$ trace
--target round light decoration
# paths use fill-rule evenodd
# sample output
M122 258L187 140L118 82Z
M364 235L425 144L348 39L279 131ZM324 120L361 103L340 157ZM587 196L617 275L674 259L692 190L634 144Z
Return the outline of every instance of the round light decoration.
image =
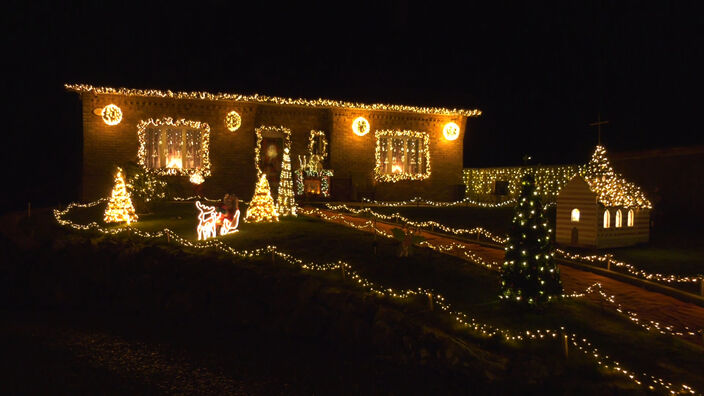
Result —
M370 125L368 121L368 120L363 117L359 117L354 120L352 124L352 128L354 133L359 136L363 136L370 132Z
M103 108L101 112L101 116L105 124L112 126L116 125L120 123L122 119L122 113L121 109L117 106L113 104L109 104Z
M189 179L190 183L195 184L193 185L198 185L202 184L205 180L201 174L202 173L197 173L192 174Z
M226 115L225 120L225 124L228 130L232 132L233 132L240 128L241 124L241 118L239 114L235 111L231 111Z
M452 141L452 140L456 140L459 136L460 130L459 126L455 123L454 122L450 122L445 125L443 129L443 133L446 139Z

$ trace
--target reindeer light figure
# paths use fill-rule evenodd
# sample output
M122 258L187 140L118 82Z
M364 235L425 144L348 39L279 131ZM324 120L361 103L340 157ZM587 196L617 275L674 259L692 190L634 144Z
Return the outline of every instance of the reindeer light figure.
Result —
M203 205L197 200L196 206L200 212L198 216L199 223L197 227L198 240L205 240L216 236L216 224L218 216L214 207Z
M199 225L197 226L198 240L204 240L218 236L218 225L220 225L219 232L220 236L226 235L232 233L238 232L237 228L239 224L240 211L238 209L235 213L232 220L229 219L222 214L216 212L216 208L211 206L204 205L197 201L196 206L200 212L198 216L199 221Z

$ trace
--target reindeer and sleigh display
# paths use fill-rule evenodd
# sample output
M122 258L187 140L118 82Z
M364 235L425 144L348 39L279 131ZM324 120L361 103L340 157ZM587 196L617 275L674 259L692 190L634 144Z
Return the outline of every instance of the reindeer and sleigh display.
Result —
M240 214L238 198L227 193L223 199L222 207L219 209L213 206L204 205L199 201L196 202L196 206L200 213L198 216L199 223L197 227L198 240L206 240L206 239L238 232Z

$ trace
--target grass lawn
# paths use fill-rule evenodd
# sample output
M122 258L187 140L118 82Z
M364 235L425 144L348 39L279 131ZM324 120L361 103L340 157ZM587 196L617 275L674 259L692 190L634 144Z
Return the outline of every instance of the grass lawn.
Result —
M605 249L569 249L584 254L597 254L612 253L616 259L632 264L651 273L686 275L704 274L704 232L698 230L686 229L682 227L664 225L653 230L650 243L629 247ZM373 207L374 211L385 214L399 213L407 218L419 221L434 220L440 223L456 228L471 228L480 226L498 235L506 235L513 213L513 208L437 207L401 207L397 208L383 207ZM548 220L555 225L555 206L548 210Z
M343 260L349 263L364 276L387 287L415 289L419 287L435 290L457 309L482 322L516 331L558 328L563 325L571 332L587 338L604 353L621 362L622 366L665 378L675 383L685 383L700 390L704 389L704 380L701 376L701 368L704 364L704 348L674 337L648 333L614 312L603 311L598 304L582 300L566 300L551 305L543 312L522 313L497 302L498 278L496 274L456 258L435 253L427 249L417 249L412 257L403 259L396 257L398 242L387 239L378 239L378 253L373 255L374 235L307 217L285 218L279 223L256 224L242 223L239 232L219 239L238 249L250 249L273 245L300 258L320 263ZM192 203L168 203L158 210L158 214L142 215L134 226L147 231L155 231L167 227L186 238L196 239L197 211ZM493 224L502 224L511 214L511 209L443 208L404 208L402 214L422 220L424 216L449 224L450 218L455 220L454 226L486 225L486 221L493 219ZM72 220L84 224L102 217L103 204L94 208L74 209L68 217ZM516 348L537 348L536 354L560 354L554 343L548 348L539 343L515 344ZM474 334L455 329L466 337L473 338ZM445 316L448 326L458 327ZM386 213L399 209L385 209Z

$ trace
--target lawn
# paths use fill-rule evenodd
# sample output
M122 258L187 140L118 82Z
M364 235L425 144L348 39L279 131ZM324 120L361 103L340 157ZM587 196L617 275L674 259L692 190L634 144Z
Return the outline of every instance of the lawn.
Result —
M629 247L605 249L569 249L575 252L588 255L611 253L617 259L631 264L652 273L687 275L704 274L704 231L689 229L680 226L672 226L664 225L660 228L655 228L651 235L651 241L647 244ZM375 212L386 214L398 213L412 220L421 221L434 220L440 223L456 228L465 228L482 227L497 235L506 235L513 213L513 207L499 208L451 207L410 207L372 207ZM547 211L547 216L551 224L555 224L555 206Z
M300 258L320 263L344 260L369 279L389 287L405 289L427 288L443 295L455 308L484 323L520 332L564 326L571 332L586 338L626 367L665 378L675 383L689 384L700 390L704 388L704 381L701 376L704 348L674 337L648 333L615 312L605 311L597 304L582 300L566 300L553 304L543 312L522 313L497 302L498 278L496 274L456 258L435 253L427 249L417 249L411 258L397 258L398 242L387 239L378 239L377 255L372 253L376 238L368 233L306 217L285 218L279 223L258 224L242 223L239 232L219 239L236 249L252 249L273 245ZM141 215L134 227L147 231L156 231L167 227L186 238L195 239L195 232L197 211L192 203L169 203L159 208L156 214ZM404 208L402 214L421 220L430 218L447 223L454 218L454 226L487 225L485 221L492 220L494 224L502 224L512 214L509 209L443 208ZM74 209L69 216L71 220L85 224L101 217L104 205L93 208ZM556 354L554 345L550 348L517 343L516 348L537 348L536 354ZM436 312L455 331L471 339L478 336L459 329L441 313ZM387 214L399 209L386 209Z

